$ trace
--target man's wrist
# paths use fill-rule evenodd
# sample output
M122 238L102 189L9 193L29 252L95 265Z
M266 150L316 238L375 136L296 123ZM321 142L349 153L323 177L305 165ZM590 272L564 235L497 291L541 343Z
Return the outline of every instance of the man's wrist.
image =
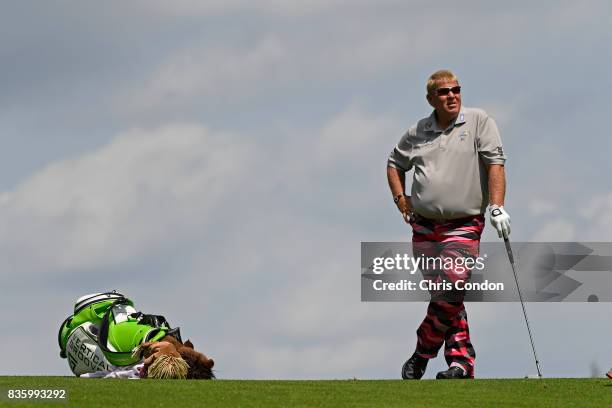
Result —
M394 203L397 205L402 198L402 197L406 197L405 193L402 193L395 195L393 198Z
M494 218L506 213L507 214L504 209L503 205L493 204L492 203L489 207L489 211L492 218Z

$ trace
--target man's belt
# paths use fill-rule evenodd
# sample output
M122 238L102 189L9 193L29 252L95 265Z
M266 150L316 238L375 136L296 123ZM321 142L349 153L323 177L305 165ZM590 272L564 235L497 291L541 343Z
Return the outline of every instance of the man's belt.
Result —
M435 218L437 219L425 217L417 213L414 213L415 219L417 222L421 220L432 223L437 224L444 224L444 223L469 221L477 217L484 217L484 215L482 214L471 215L463 217L455 218Z

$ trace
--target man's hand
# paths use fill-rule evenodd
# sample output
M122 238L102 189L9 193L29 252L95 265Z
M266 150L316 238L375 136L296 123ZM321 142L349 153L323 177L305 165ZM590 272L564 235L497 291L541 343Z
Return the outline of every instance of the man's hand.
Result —
M504 210L503 206L499 206L494 204L490 206L490 221L493 227L497 230L499 238L508 238L511 232L510 225L510 217L508 213Z
M402 195L399 199L396 204L406 223L410 223L413 219L412 204L409 196Z

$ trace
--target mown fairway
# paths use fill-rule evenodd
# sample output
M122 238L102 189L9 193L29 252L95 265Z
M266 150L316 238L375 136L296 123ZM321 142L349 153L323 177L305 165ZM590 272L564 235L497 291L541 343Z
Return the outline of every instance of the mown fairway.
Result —
M410 382L395 380L282 381L225 380L205 381L85 379L62 377L0 377L0 406L31 407L55 406L60 407L173 407L387 407L486 407L612 407L612 379L560 379L526 380L518 379L499 380L443 381L429 380ZM67 401L18 400L8 400L7 395L8 389L63 389L67 391Z

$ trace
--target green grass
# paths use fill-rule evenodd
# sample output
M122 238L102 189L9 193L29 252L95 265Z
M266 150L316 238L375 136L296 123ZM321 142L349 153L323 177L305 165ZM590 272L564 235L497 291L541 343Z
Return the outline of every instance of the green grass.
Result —
M375 407L482 407L612 407L612 381L605 379L544 379L540 380L496 379L441 381L431 380L415 381L385 380L287 381L216 380L212 381L146 380L88 379L66 377L0 377L0 406L31 407L53 406L58 407L163 407ZM65 402L31 401L9 401L6 396L8 389L66 389L68 396Z

